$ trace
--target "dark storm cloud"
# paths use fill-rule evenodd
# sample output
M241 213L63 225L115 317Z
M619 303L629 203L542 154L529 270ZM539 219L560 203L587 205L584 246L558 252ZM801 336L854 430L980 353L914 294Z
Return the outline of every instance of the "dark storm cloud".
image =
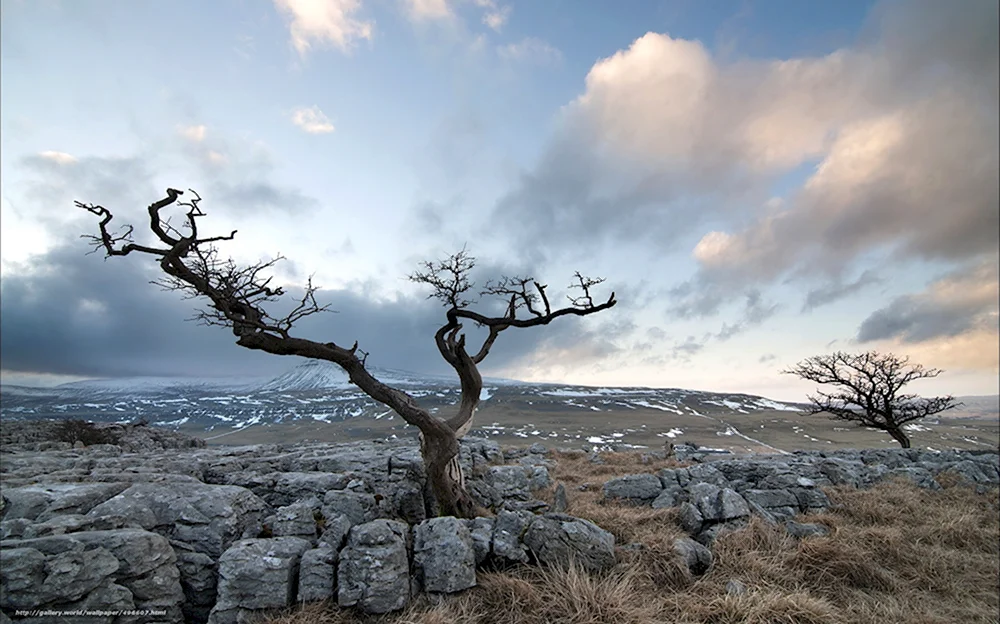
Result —
M822 306L830 304L859 292L867 286L884 282L872 270L865 270L855 281L844 283L838 279L818 288L813 289L808 292L801 312L808 312Z
M200 306L199 300L183 300L179 293L162 291L148 282L158 277L155 263L147 255L105 259L97 254L86 255L88 247L80 241L32 258L30 269L4 276L0 301L0 327L3 369L14 372L88 376L179 375L216 376L277 374L298 363L298 358L283 358L240 348L227 328L202 326L188 321ZM317 299L337 312L308 317L296 326L296 336L348 345L358 340L360 348L370 353L368 363L375 366L427 372L452 372L435 348L433 333L447 321L443 309L437 302L417 297L380 301L350 290L318 291ZM597 326L576 317L554 321L550 326L525 330L509 329L501 335L483 366L484 372L511 364L538 349L588 344L602 354L612 353L611 340L632 330L628 321L616 320ZM487 332L468 323L465 328L471 348L478 349ZM503 306L485 301L473 308L489 314ZM283 306L290 305L294 292L289 293Z

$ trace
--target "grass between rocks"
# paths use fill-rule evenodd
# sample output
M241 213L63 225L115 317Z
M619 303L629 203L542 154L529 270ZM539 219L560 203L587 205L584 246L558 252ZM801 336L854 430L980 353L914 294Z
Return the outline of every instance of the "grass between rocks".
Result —
M798 540L754 517L746 530L722 536L713 544L714 564L707 574L694 578L672 552L673 539L682 535L674 511L600 504L600 485L612 477L679 466L670 460L642 464L639 453L604 453L604 464L592 464L583 452L554 453L558 465L550 470L554 480L566 484L571 514L591 520L615 535L617 546L641 542L645 548L619 551L619 564L609 571L592 575L576 567L553 569L522 566L502 571L478 572L478 586L459 594L441 597L418 596L405 611L383 616L366 616L326 603L310 604L267 620L271 624L337 624L358 623L411 624L589 624L709 623L812 624L871 623L926 624L1000 622L1000 497L995 489L982 496L945 474L941 491L929 491L895 480L864 491L840 486L826 490L834 506L827 512L802 516L799 520L827 525L831 535ZM737 596L726 592L728 581L739 580L747 590ZM550 501L554 488L537 495Z

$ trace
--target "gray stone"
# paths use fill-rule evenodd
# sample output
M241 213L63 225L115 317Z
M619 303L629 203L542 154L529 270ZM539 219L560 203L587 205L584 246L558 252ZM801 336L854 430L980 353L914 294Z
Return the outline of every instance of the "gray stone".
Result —
M799 538L804 538L814 536L825 536L829 534L829 529L823 525L811 523L801 523L789 520L785 522L785 527L788 533L794 537Z
M46 579L45 554L31 547L6 547L0 550L0 608L9 610L16 609L31 609L41 606L46 601L47 597L42 590L42 585Z
M194 622L203 622L207 621L211 608L215 604L217 595L217 562L204 553L195 552L188 546L178 542L175 547L181 587L184 594L183 614L185 621Z
M270 475L274 481L272 496L264 499L274 506L281 506L312 497L322 499L329 490L343 490L350 480L346 475L338 473L316 472L285 472Z
M691 535L697 534L701 529L704 523L704 519L697 506L689 502L685 502L680 505L680 512L679 521L683 529Z
M476 557L472 537L466 524L456 518L448 516L435 518L424 521L413 528L413 560L418 579L424 591L438 593L454 593L476 585Z
M715 523L705 526L695 539L704 545L710 546L719 536L738 531L746 527L748 523L747 518L739 518Z
M528 482L529 491L535 491L549 487L552 481L546 466L542 465L534 465L529 467Z
M749 508L745 500L736 492L728 488L723 488L719 495L717 507L719 511L718 515L720 520L727 520L749 516L750 512Z
M426 508L423 494L420 488L409 486L402 486L393 493L393 505L397 516L402 520L410 524L416 524L426 519Z
M33 524L23 530L22 537L26 539L55 535L96 530L112 530L124 528L140 528L130 524L128 520L121 516L111 516L89 517L77 514L56 515L43 522Z
M494 557L503 562L527 563L529 559L528 551L522 542L523 536L535 516L529 512L500 511L496 516L492 540L492 550Z
M302 602L325 600L333 596L335 585L335 575L338 559L338 552L329 545L324 543L318 548L307 550L301 555L297 601Z
M214 624L219 618L216 613L237 608L250 609L277 608L291 606L295 600L300 558L310 547L309 541L295 537L278 537L270 539L251 538L235 542L219 559L218 600L210 615L209 622Z
M95 517L111 515L121 516L148 530L153 530L169 538L190 544L196 550L217 559L235 540L256 536L260 532L262 519L268 509L266 503L247 489L235 486L182 483L136 483L116 496L96 506L86 516Z
M342 548L349 532L353 524L349 518L341 514L337 514L332 516L324 516L324 529L318 541L320 544L325 543L338 551Z
M5 540L15 538L21 538L28 527L32 526L32 521L26 518L17 518L13 519L0 521L0 540Z
M351 521L352 525L359 525L375 519L378 514L377 503L373 494L343 490L331 490L324 496L322 511L323 515L328 518L337 515L344 515Z
M542 444L537 442L529 446L528 452L534 454L545 455L549 452L547 448Z
M108 600L120 601L121 592L110 585L123 586L130 592L129 601L138 609L166 610L167 614L161 621L180 622L182 617L181 606L184 596L180 585L175 553L166 539L159 535L138 529L125 529L110 531L90 531L2 543L4 553L35 551L45 556L44 579L30 591L18 591L16 600L38 602L34 607L51 608L80 600L103 604ZM37 556L29 553L25 564L2 565L4 574L17 573L2 585L12 589L37 573ZM103 588L97 596L89 596L99 588Z
M475 557L476 566L482 565L490 555L492 538L495 526L495 518L480 517L473 519L468 519L464 520L471 536Z
M756 490L752 489L742 492L745 499L767 509L778 507L798 507L799 503L795 495L786 490Z
M522 466L491 466L489 470L494 488L502 499L525 500L531 498L530 494L531 488L529 478L530 469Z
M651 507L655 509L668 508L676 506L682 501L683 490L676 486L672 488L666 488L651 502Z
M864 464L859 461L850 461L845 459L833 458L827 458L818 463L818 469L828 478L833 485L849 485L853 487L859 487L862 483L862 479L861 475L864 469Z
M407 549L409 527L401 522L382 519L356 526L351 529L346 545L340 553L338 569L338 604L343 607L356 605L367 613L385 613L404 608L409 600L411 590Z
M604 500L619 500L638 503L647 503L658 497L664 487L657 476L650 474L634 474L612 479L606 482L602 489Z
M770 525L777 525L777 517L767 509L761 506L755 502L748 499L745 499L751 512L764 519L765 522Z
M565 486L563 483L559 483L555 490L552 509L555 512L566 512L568 508L568 498Z
M536 518L530 524L523 538L524 544L529 547L539 563L550 565L567 565L571 559L578 562L586 569L593 571L602 570L615 565L614 537L611 533L586 520L572 517L565 514L551 513Z
M707 547L688 537L676 538L673 545L673 549L683 561L693 575L699 576L704 574L711 568L713 561L713 557L711 552Z
M686 471L690 479L691 483L709 483L723 488L729 486L728 480L723 473L711 464L701 464L688 467Z
M717 485L706 483L696 483L688 489L693 503L697 506L698 510L705 521L719 521L742 517L749 515L749 509L745 500L736 492L728 488L720 489Z
M788 491L795 496L800 510L805 511L820 511L829 507L830 502L825 493L820 490L815 489L797 488Z
M311 540L316 537L317 529L317 524L312 505L307 501L302 501L277 509L276 513L264 519L263 524L270 527L273 537L292 536Z

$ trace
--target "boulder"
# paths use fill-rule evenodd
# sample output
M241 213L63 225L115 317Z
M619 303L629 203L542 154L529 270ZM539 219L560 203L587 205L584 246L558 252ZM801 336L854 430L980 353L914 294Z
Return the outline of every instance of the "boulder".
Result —
M528 467L513 465L491 466L489 470L493 487L501 499L512 500L529 500L531 491L531 482L528 477L533 475L533 470Z
M288 607L294 604L299 573L300 558L310 547L309 541L296 537L279 537L267 539L253 538L241 540L231 545L218 560L218 599L209 616L209 624L231 621L239 610Z
M4 589L0 604L1 608L32 608L69 609L68 605L90 605L103 610L128 603L129 608L166 611L160 621L179 622L183 619L181 608L184 596L179 580L176 556L168 541L160 535L137 529L108 531L89 531L24 540L9 540L0 544L0 572Z
M373 494L368 493L344 490L331 490L326 493L323 500L322 512L325 518L340 515L346 516L354 526L374 520L378 515L377 502Z
M625 501L640 504L647 504L658 497L663 489L663 484L657 476L650 474L634 474L612 479L606 482L602 489L603 499Z
M436 593L454 593L476 585L476 555L473 540L468 526L459 519L450 516L429 519L413 527L413 562L418 580L424 591Z
M312 504L307 501L301 501L280 508L272 515L265 518L262 523L270 529L273 537L288 536L299 537L310 540L315 540L317 531L317 522Z
M491 544L495 526L495 518L478 517L480 518L463 520L469 530L472 541L476 564L476 566L482 565L490 555L491 551Z
M559 483L555 489L552 508L552 511L560 513L566 512L568 508L568 498L565 486L563 483Z
M529 547L539 563L550 565L565 565L573 560L581 564L587 570L598 571L615 565L614 537L611 533L586 520L558 513L547 513L531 522L523 538L524 544Z
M492 553L497 561L503 563L529 563L528 550L521 541L529 525L535 518L534 514L524 511L502 511L497 514L494 524L492 539Z
M262 521L268 509L264 501L246 489L235 486L182 483L136 483L117 495L91 509L86 516L95 517L114 515L121 516L147 530L153 530L169 538L189 544L197 551L217 559L233 542L243 538L255 537L261 531Z
M692 574L698 576L705 574L711 568L713 561L713 556L711 552L707 547L688 537L676 538L673 544L674 551L683 561Z
M326 600L333 596L336 582L336 573L338 558L338 553L331 545L323 543L319 547L305 551L301 556L298 589L297 601L302 602Z
M794 537L799 538L804 538L814 536L825 536L829 534L829 529L823 525L811 523L801 523L789 520L785 522L785 527L787 532Z
M366 613L377 614L402 609L408 603L410 596L409 560L407 550L409 528L406 524L396 521L380 519L353 527L348 536L346 545L340 553L338 568L338 602L340 606L357 606Z

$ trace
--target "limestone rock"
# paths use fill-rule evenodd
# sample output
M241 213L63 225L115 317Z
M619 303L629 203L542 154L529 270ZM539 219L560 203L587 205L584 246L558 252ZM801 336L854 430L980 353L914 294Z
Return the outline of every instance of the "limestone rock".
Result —
M464 522L469 530L475 556L476 567L482 565L491 554L491 544L495 526L495 518L480 517L473 519L466 519Z
M675 540L673 546L674 551L680 556L693 575L701 575L707 572L711 568L713 561L713 557L711 552L707 547L688 537L682 537Z
M521 541L529 525L535 517L531 512L519 511L502 511L496 515L492 539L492 551L495 558L501 562L512 563L528 563L529 557L527 549Z
M404 608L410 597L409 560L407 550L409 527L402 522L380 519L353 527L347 539L347 544L341 552L338 567L338 603L342 606L357 606L367 613L385 613Z
M603 487L602 492L605 499L616 499L640 503L647 503L659 496L663 488L661 481L657 476L650 474L634 474L612 479L606 482Z
M301 558L297 600L301 602L325 600L332 597L334 592L338 553L328 544L322 544L319 548L311 549L304 552Z
M476 556L472 537L466 524L456 518L448 516L429 519L413 527L413 561L416 572L424 591L438 593L454 593L476 585Z
M218 599L209 617L210 624L225 618L220 612L230 611L234 609L255 609L285 607L292 605L296 598L295 590L298 577L300 558L310 547L309 541L296 537L279 537L271 539L250 538L238 541L223 553L218 562L219 577L218 586Z
M552 565L565 565L572 559L583 565L587 570L598 571L615 565L614 536L609 532L586 520L558 513L549 513L535 519L529 526L523 540L540 563Z

